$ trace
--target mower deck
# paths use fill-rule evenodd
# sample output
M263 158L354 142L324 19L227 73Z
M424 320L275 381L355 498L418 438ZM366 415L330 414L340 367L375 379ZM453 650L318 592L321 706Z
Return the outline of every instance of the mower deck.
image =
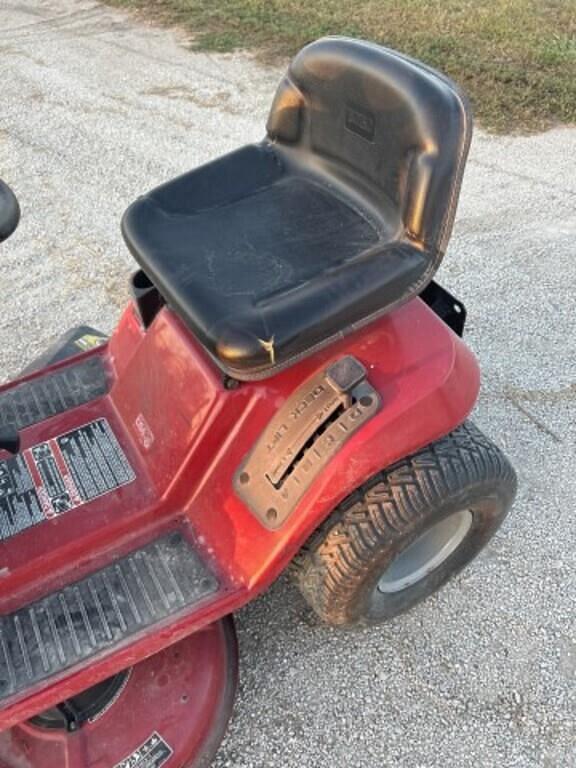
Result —
M20 768L31 765L46 768L94 768L98 766L123 768L206 768L219 744L231 712L237 680L237 648L232 618L227 618L158 653L118 676L107 696L97 695L90 691L67 703L64 712L52 710L39 717L0 733L0 768Z

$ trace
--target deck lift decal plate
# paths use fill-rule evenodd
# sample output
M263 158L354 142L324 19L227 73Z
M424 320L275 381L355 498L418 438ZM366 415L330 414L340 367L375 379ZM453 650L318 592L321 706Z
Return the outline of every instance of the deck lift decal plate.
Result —
M303 384L284 404L268 425L254 448L246 458L235 475L234 484L236 492L261 522L268 528L275 529L283 524L314 480L337 452L380 408L380 396L367 379L365 367L352 356L345 356L332 363L328 368Z
M131 482L135 479L135 473L108 422L104 417L47 441L34 445L16 456L0 462L0 541L7 539L45 520L54 518Z

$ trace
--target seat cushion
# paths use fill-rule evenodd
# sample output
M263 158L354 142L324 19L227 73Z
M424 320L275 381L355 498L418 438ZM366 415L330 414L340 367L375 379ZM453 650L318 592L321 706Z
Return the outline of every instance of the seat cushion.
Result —
M132 253L162 294L227 373L241 379L259 378L391 304L422 276L430 260L425 253L406 242L394 241L389 225L358 205L357 200L325 183L320 176L301 172L268 142L244 148L166 184L137 200L123 218L123 234Z

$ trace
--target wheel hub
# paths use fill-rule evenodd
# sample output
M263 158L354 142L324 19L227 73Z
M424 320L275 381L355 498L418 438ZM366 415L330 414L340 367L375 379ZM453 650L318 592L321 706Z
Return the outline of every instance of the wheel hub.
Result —
M450 515L429 528L404 550L396 556L381 577L378 583L378 591L382 593L395 593L412 586L423 579L436 569L452 555L464 540L472 527L473 516L471 510L463 509Z

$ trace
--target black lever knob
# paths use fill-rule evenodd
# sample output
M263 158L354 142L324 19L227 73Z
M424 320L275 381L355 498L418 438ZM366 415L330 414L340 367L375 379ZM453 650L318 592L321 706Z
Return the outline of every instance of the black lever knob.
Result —
M20 218L20 208L16 197L11 189L0 178L0 242L4 241L13 233L17 226Z
M20 449L20 436L16 428L8 426L0 427L0 450L4 450L12 454L17 454Z

